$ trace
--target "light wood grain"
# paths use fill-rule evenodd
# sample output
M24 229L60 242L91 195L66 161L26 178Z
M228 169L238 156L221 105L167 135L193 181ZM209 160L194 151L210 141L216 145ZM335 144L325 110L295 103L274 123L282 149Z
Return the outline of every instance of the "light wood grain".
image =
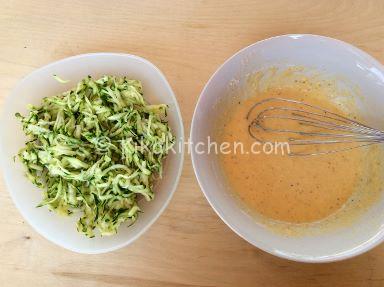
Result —
M310 33L330 36L355 44L384 63L384 1L308 1L281 0L273 1L115 1L49 1L0 0L0 106L10 90L19 79L36 68L55 60L80 53L106 51L128 52L142 56L153 62L164 72L174 89L182 111L185 127L188 133L194 106L202 87L220 63L239 49L256 41L276 35L290 33ZM384 286L384 244L357 258L338 263L315 265L291 262L273 257L251 246L232 232L216 215L207 203L196 182L189 157L186 156L185 166L178 189L170 205L154 226L137 241L130 246L109 254L89 256L72 253L54 245L37 234L22 218L11 201L2 180L0 184L0 286L141 286L145 287L242 286Z

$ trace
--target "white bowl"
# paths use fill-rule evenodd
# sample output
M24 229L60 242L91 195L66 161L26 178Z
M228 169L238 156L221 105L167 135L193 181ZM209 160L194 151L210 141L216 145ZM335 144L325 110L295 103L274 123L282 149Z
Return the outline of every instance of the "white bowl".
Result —
M330 38L313 35L284 35L258 42L238 52L224 63L214 74L208 82L201 94L193 116L191 131L191 142L195 144L199 142L206 142L208 136L212 135L213 119L219 116L221 111L216 104L225 97L229 97L231 84L240 82L250 73L272 66L296 65L306 67L314 68L325 73L340 75L351 83L359 85L363 99L359 107L368 120L368 124L383 128L382 110L384 106L384 69L382 65L366 53L346 43ZM340 260L360 254L372 248L384 240L384 203L382 199L367 211L351 226L315 235L308 235L296 237L283 236L264 227L255 217L250 215L241 208L237 201L233 199L218 166L217 157L214 153L199 153L192 147L192 162L199 184L210 204L225 223L235 232L250 243L263 250L277 256L293 260L307 262L326 262Z
M177 186L183 163L183 145L184 133L181 115L176 98L168 82L159 69L147 60L133 55L109 53L95 53L71 57L52 63L33 72L20 81L4 103L1 119L1 155L6 184L16 206L27 221L42 235L51 241L70 250L81 253L99 253L108 252L122 247L131 243L146 231L163 212L170 200ZM141 201L142 213L135 224L128 228L124 224L120 227L117 235L108 237L96 237L90 240L77 232L75 225L76 217L62 217L51 213L45 208L35 208L42 198L41 191L32 185L24 175L24 170L21 164L13 161L13 157L24 144L25 138L20 124L13 115L17 112L26 113L28 104L38 104L43 97L55 95L69 89L88 74L95 78L105 75L114 75L125 76L142 81L145 99L152 103L164 103L169 105L168 120L177 140L176 145L180 148L178 152L169 154L165 163L163 178L157 184L155 188L155 199L150 202ZM58 83L51 75L56 74L63 78L71 81L65 84Z

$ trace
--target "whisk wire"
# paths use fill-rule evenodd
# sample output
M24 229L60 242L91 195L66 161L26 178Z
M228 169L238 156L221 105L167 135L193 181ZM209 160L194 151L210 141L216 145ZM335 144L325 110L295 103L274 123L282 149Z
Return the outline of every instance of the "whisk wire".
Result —
M268 98L254 104L250 109L246 117L249 120L258 107L262 108L251 121L248 127L249 134L256 140L260 142L267 142L260 139L256 134L256 130L260 130L266 135L272 134L289 135L287 140L290 145L303 146L310 145L315 146L339 144L357 144L357 145L331 149L323 151L305 152L300 153L294 152L289 155L316 155L333 153L384 142L384 132L380 130L370 127L357 121L322 108L301 101L281 98ZM290 106L262 106L273 102L294 105L294 107ZM271 127L270 120L279 121L278 127ZM294 129L285 127L289 123L296 124ZM303 131L295 128L298 126L303 126ZM304 128L316 128L316 130L305 130Z

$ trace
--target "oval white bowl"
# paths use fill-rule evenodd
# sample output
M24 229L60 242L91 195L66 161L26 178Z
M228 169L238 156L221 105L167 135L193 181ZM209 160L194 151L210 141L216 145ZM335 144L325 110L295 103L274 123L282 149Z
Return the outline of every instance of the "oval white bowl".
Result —
M127 54L107 53L95 53L75 56L63 59L45 66L32 72L18 83L10 95L5 100L0 122L0 142L2 163L7 188L10 193L15 204L28 223L39 233L51 241L67 249L81 253L103 253L118 249L131 243L141 235L151 226L164 210L168 204L177 186L183 165L183 151L184 131L181 116L176 98L167 80L158 68L148 61L137 56ZM114 75L125 76L142 81L145 99L151 103L164 103L169 105L168 120L176 138L176 146L181 148L175 153L170 153L165 162L163 178L156 183L155 190L155 199L150 202L141 201L142 213L136 223L129 228L124 224L120 227L117 235L106 237L87 238L76 231L76 217L62 217L52 213L45 208L38 208L34 207L41 201L41 191L32 185L25 177L23 168L20 163L13 161L13 157L24 144L26 138L22 132L21 125L14 116L15 112L26 113L28 104L38 104L43 97L55 95L71 88L86 75L90 75L95 78L105 75ZM62 84L53 79L53 73L71 82Z
M315 35L284 35L260 41L241 50L225 62L212 76L201 93L193 117L190 137L192 143L205 142L208 136L212 135L213 128L212 119L218 116L221 111L216 108L219 101L230 95L228 88L231 82L235 79L241 82L248 74L270 66L293 65L314 68L325 73L343 76L349 81L358 85L364 98L363 105L359 107L369 120L368 124L383 128L383 119L380 115L384 104L384 69L382 65L366 53L342 41ZM242 209L230 194L217 162L217 156L213 153L199 153L192 147L192 162L200 186L208 201L219 216L233 231L253 245L276 256L302 262L326 262L344 259L360 254L372 248L384 240L384 200L379 201L351 226L319 235L296 237L286 237L271 231Z

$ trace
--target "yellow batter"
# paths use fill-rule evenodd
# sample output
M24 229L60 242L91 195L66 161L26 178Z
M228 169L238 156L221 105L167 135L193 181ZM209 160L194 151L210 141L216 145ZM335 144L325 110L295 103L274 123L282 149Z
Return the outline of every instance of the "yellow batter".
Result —
M279 154L275 155L259 154L247 154L233 153L220 155L220 162L231 188L249 208L266 217L275 220L293 223L305 223L318 221L327 217L342 208L348 200L357 190L363 181L367 189L370 182L375 182L367 178L366 164L364 162L367 149L355 149L346 152L310 157L290 157ZM254 103L266 98L277 97L300 100L342 114L344 113L339 107L318 89L305 89L298 87L268 89L248 99L236 103L228 114L228 118L222 126L219 136L220 142L243 142L245 151L250 151L254 140L249 134L247 129L249 122L246 118L248 111Z

